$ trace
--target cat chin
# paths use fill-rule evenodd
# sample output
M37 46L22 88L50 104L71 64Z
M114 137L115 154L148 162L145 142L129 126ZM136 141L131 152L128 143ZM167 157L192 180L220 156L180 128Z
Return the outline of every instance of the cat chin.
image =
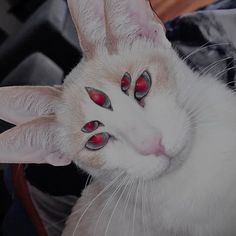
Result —
M127 175L130 176L131 179L138 179L149 180L158 178L164 174L166 172L170 165L170 158L166 156L162 155L164 156L153 157L156 159L154 161L146 163L147 164L133 166L133 167L126 170Z
M133 178L139 179L141 178L145 180L150 180L164 177L169 174L179 169L187 160L191 152L192 148L192 139L189 139L188 141L182 149L173 155L173 153L172 152L172 156L168 156L162 155L163 156L153 157L156 159L152 162L150 162L146 164L141 165L137 165L136 167L126 170L127 174Z

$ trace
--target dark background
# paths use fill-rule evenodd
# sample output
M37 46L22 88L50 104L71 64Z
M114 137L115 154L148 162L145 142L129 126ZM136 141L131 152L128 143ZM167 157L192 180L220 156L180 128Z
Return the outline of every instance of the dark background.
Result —
M66 76L70 71L80 60L82 55L72 21L67 6L66 1L62 0L0 0L0 86L23 85L52 85L61 84ZM30 183L42 191L55 196L72 195L79 196L85 182L87 175L77 168L74 164L64 167L55 167L47 165L28 165L24 166L24 174ZM6 214L11 211L13 215L18 214L19 208L16 195L12 183L12 170L11 165L0 165L0 226ZM0 120L0 133L12 127L12 125ZM12 223L11 227L20 227L19 223L8 214L8 218ZM3 235L14 235L8 226L9 231ZM0 235L4 234L0 228ZM21 212L19 215L23 217ZM26 236L30 235L26 232ZM19 235L23 234L19 232Z

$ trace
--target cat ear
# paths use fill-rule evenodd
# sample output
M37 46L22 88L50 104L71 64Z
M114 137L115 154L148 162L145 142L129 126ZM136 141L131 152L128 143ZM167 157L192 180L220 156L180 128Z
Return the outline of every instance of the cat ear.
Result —
M71 161L68 157L59 150L55 137L57 137L57 133L58 125L55 116L48 116L46 117L41 117L29 122L22 124L11 129L5 132L0 134L0 163L46 163L51 164L57 166L68 165Z
M46 86L15 86L11 87L0 87L0 119L1 119L16 125L21 124L34 119L35 118L44 115L54 113L56 105L59 101L61 95L61 91L57 88Z
M82 50L86 59L92 58L99 44L103 44L105 41L105 29L104 4L103 0L68 0L68 4L71 15L76 28Z
M128 43L132 43L134 41L139 38L144 38L152 42L156 45L160 45L162 47L170 47L170 44L165 35L165 29L163 24L152 9L149 0L103 0L105 1L106 25L109 26L107 33L107 35L112 35L107 38L111 40L110 45L112 42L120 41Z

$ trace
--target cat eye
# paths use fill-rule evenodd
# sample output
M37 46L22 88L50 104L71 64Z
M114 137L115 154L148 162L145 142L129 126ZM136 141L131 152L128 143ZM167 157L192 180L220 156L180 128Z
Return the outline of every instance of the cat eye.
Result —
M127 71L123 76L121 80L121 90L126 93L130 87L131 83L131 77L129 73Z
M134 95L137 100L140 100L145 97L148 93L151 87L151 83L152 84L150 73L149 75L148 71L144 71L138 79L136 80L135 89Z
M86 133L90 133L96 130L99 126L103 126L104 125L100 122L96 120L95 121L91 121L85 124L81 130L82 132Z
M110 100L106 94L99 90L89 87L85 87L85 88L89 95L91 100L96 104L104 108L111 110L113 110L111 104Z
M110 137L110 135L106 132L102 132L104 133L99 133L92 136L87 142L85 146L87 149L92 150L98 150L102 148L107 144Z

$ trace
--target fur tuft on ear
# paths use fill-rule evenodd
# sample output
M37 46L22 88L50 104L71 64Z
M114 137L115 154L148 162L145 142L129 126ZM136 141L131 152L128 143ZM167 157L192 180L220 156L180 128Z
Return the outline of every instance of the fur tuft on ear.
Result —
M149 0L105 0L106 24L109 25L109 31L111 31L106 33L114 36L115 38L109 37L113 41L122 41L127 43L131 43L139 38L143 38L163 47L170 47L170 44L165 35L165 30L164 26L153 10L150 4Z
M0 163L46 163L51 164L56 166L67 165L72 161L62 153L59 148L55 139L57 134L58 125L55 116L48 116L46 117L41 117L32 121L26 123L15 127L1 134L0 135Z
M16 125L24 123L33 119L40 116L50 114L55 112L56 106L59 101L62 92L60 90L53 87L45 86L15 86L11 87L0 87L0 119L1 119Z
M76 28L80 43L80 45L83 51L85 59L89 59L92 58L99 44L105 44L105 29L104 8L104 4L103 0L68 0L68 4L71 15Z

